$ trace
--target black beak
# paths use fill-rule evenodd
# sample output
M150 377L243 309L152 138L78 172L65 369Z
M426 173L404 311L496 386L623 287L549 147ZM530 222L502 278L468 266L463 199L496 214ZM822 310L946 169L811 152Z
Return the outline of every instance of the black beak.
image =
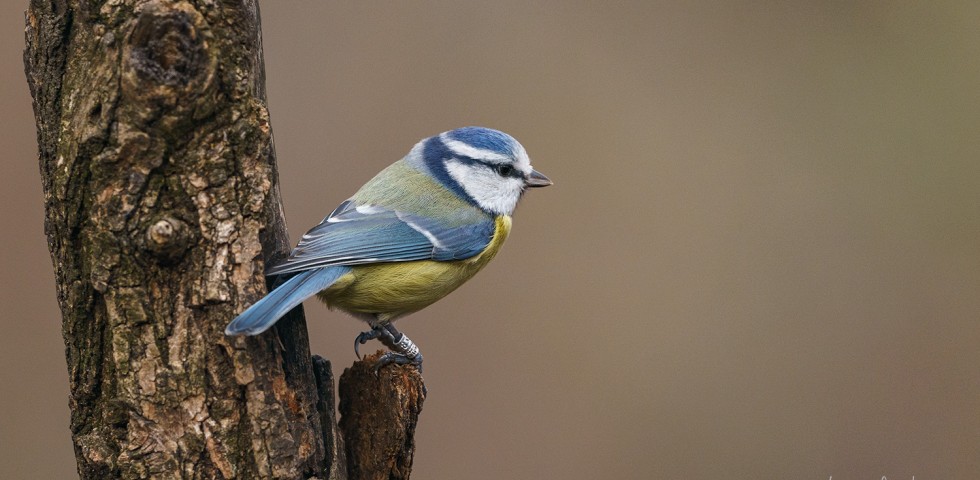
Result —
M543 174L537 171L532 169L532 171L525 181L525 185L528 187L544 187L548 186L553 185L553 182L547 177Z

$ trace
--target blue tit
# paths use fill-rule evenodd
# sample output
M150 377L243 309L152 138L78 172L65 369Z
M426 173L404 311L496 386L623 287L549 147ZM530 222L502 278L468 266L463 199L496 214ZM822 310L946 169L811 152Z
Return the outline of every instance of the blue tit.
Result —
M394 320L429 306L466 282L495 257L511 230L511 216L526 189L551 185L552 181L532 167L525 149L511 135L488 128L467 127L445 132L418 142L405 157L387 167L341 204L319 224L308 231L286 259L268 268L265 274L280 276L272 292L244 311L226 327L225 335L256 335L270 328L279 318L314 294L331 309L339 309L367 322L372 327L355 338L355 347L377 338L391 350L382 357L379 366L390 363L421 365L422 356L414 342L393 327Z

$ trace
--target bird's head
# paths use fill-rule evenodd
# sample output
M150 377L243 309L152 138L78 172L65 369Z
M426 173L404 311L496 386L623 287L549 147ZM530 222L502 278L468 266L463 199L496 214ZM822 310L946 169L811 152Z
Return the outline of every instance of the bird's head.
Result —
M416 145L409 157L409 161L425 169L443 185L476 206L493 214L512 214L525 189L531 187L543 187L553 184L546 176L533 169L524 147L508 134L492 129L480 127L463 127L428 138Z

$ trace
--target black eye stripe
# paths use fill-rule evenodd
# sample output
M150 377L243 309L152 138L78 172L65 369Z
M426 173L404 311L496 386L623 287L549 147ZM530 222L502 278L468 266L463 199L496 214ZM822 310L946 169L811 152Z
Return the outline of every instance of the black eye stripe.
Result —
M471 157L460 155L455 155L452 158L464 164L472 165L473 164L479 164L487 167L503 177L522 178L525 176L516 168L510 164L493 163Z
M519 178L523 178L523 174L516 168L512 165L508 164L494 164L481 162L479 163L483 163L496 173L502 177Z

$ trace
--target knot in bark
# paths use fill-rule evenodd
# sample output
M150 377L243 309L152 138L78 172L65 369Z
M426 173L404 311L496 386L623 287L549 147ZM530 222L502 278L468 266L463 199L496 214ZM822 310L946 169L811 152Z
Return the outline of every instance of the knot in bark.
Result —
M145 13L139 17L131 39L130 55L128 59L134 71L143 80L176 87L185 87L202 67L200 58L204 55L202 43L192 22L190 15L182 11L177 11L161 17L155 13Z
M164 216L159 218L146 229L146 247L157 259L163 262L168 262L179 259L187 249L189 234L185 223L171 216Z
M155 0L142 4L126 38L123 53L122 78L122 90L125 98L146 109L140 116L149 121L165 113L164 119L189 116L200 118L209 112L209 100L195 101L213 90L214 79L218 55L212 51L211 31L203 16L187 2L172 3ZM162 127L174 126L180 122L164 121Z

